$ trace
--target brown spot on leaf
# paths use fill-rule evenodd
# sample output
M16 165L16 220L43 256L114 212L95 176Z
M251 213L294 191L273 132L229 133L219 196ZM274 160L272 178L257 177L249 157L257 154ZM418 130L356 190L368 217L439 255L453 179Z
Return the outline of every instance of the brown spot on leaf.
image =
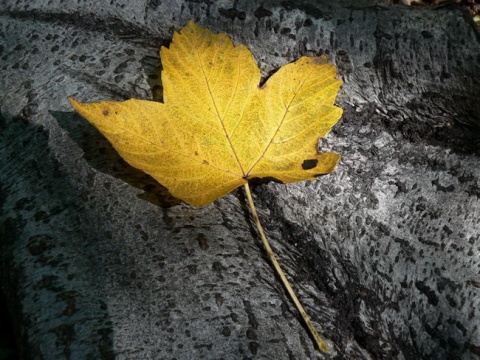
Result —
M109 110L107 109L103 109L102 114L105 116L109 115Z

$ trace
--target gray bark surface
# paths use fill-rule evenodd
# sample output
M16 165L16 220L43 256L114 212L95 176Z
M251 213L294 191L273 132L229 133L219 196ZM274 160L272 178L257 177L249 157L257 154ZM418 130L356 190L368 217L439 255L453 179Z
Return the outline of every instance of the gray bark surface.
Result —
M4 0L0 5L0 282L13 316L23 359L480 359L480 139L480 50L478 33L460 8L447 6L436 9L413 8L372 1L309 2L299 1L151 1L85 2ZM336 171L315 181L286 185L273 183L254 185L254 196L268 236L305 307L331 346L330 353L319 354L266 259L252 224L241 188L203 209L174 202L154 180L125 164L103 137L68 105L67 95L87 102L106 99L151 98L158 92L159 50L190 19L249 46L265 75L303 55L328 54L344 83L336 103L344 109L344 116L321 146L344 155Z

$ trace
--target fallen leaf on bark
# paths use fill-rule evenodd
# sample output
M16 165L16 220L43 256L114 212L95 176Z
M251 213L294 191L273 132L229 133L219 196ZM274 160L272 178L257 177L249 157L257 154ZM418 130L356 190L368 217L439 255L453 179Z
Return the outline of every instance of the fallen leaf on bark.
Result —
M133 99L122 102L105 101L87 104L70 99L73 107L103 133L127 162L149 174L166 187L176 197L196 206L206 205L253 178L273 178L288 183L314 179L318 175L332 172L340 156L332 152L317 153L317 141L326 135L341 116L343 110L333 104L342 81L335 79L336 69L322 57L304 57L282 67L260 88L261 75L253 56L244 45L234 45L227 35L213 33L190 21L180 32L175 34L170 48L161 47L160 55L163 67L162 80L164 91L164 103Z

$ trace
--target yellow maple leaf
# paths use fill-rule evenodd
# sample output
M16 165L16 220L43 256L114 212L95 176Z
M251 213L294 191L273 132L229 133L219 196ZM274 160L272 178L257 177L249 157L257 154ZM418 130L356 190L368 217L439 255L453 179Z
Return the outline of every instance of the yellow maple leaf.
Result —
M260 71L250 51L242 44L235 46L228 36L211 32L190 21L179 33L175 33L170 48L161 47L160 56L163 67L162 80L164 91L164 103L133 99L122 102L105 101L85 104L69 98L73 107L103 133L127 162L149 174L167 188L176 197L196 206L206 205L252 179L270 177L288 183L314 179L318 175L332 172L340 156L332 152L317 153L317 141L326 135L341 116L342 110L333 104L342 81L335 79L336 69L322 57L304 57L279 69L263 86L259 87L261 79Z

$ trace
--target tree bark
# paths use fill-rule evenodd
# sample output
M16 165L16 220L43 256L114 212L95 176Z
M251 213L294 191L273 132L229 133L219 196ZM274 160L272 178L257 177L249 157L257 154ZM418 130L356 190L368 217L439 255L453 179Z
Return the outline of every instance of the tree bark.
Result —
M241 358L296 359L336 358L341 359L472 359L480 357L480 170L479 165L480 93L479 33L460 7L414 8L377 1L308 2L286 1L163 2L152 0L107 5L103 2L5 1L1 4L0 76L2 95L0 102L0 282L12 314L22 359L134 359L237 359ZM266 259L248 213L241 188L205 208L194 208L172 199L158 183L124 163L105 139L69 107L67 95L83 101L161 98L158 51L190 19L249 46L265 76L300 56L326 54L335 65L344 83L337 101L345 114L321 146L344 155L336 171L315 181L286 185L274 183L254 185L254 193L269 239L309 314L330 343L330 353L318 353Z

